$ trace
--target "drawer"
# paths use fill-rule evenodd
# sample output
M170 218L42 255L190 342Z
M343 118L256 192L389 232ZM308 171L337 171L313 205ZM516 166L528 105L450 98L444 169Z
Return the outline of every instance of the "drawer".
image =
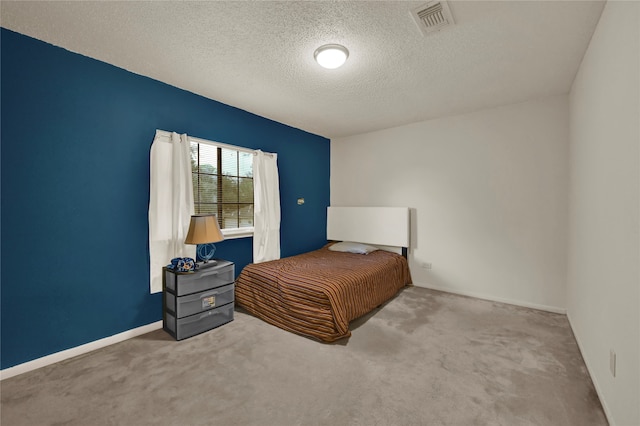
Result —
M201 292L183 296L177 296L169 292L165 292L165 302L166 308L178 318L182 318L230 303L234 301L234 283Z
M165 320L164 329L178 340L181 340L196 335L227 323L233 320L234 312L234 303L229 304L197 314L182 318L175 319L176 317L165 311Z
M165 269L165 283L166 289L179 296L190 294L233 283L235 278L234 273L234 264L227 262L220 262L219 265L223 263L227 265L223 266L216 266L193 273L181 274L176 274Z

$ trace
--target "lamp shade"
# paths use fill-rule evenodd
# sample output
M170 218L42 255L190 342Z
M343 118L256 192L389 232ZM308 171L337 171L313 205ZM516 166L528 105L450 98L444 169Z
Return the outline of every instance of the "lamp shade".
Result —
M192 215L187 236L184 242L186 244L203 244L219 242L224 240L224 237L221 232L215 215Z

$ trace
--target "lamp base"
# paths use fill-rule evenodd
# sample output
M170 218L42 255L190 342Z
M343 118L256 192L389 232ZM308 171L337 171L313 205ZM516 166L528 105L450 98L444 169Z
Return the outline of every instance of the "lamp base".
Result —
M206 263L212 259L215 253L216 249L215 245L212 243L207 243L203 244L198 244L196 249L197 255L197 260L202 261Z
M209 267L215 266L217 265L217 261L215 260L208 260L210 261L197 262L196 270L200 270L205 269Z

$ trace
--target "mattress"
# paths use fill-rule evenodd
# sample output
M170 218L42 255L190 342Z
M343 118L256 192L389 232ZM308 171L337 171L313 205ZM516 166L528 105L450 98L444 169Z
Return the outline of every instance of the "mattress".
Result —
M236 304L255 316L282 329L326 342L330 342L350 336L349 322L369 312L394 296L402 288L411 283L407 259L397 254L380 250L365 255L330 251L328 245L318 250L278 260L248 265L244 268L236 282Z

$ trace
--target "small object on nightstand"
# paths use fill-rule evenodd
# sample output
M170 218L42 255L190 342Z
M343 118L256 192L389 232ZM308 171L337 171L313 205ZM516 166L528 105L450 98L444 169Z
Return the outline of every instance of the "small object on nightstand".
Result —
M210 330L232 321L234 316L234 286L235 274L234 263L219 259L215 266L189 273L183 273L175 272L167 268L163 268L163 328L178 341Z
M216 261L212 260L216 249L213 243L223 241L224 237L221 232L215 215L192 215L187 236L184 242L186 244L197 244L197 258L204 260L197 264L197 269L206 268L216 265Z
M175 272L193 272L196 267L196 263L194 259L186 257L188 258L176 258L172 259L170 264L166 266L166 268Z

